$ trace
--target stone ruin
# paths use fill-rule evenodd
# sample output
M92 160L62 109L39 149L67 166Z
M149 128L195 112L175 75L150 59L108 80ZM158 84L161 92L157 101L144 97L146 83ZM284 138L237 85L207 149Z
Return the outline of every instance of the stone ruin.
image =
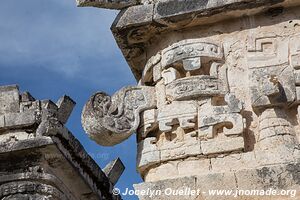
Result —
M300 1L293 0L118 0L77 0L78 6L89 6L121 10L110 28L138 83L137 86L125 87L110 96L104 92L95 93L85 105L82 116L82 125L91 138L101 145L110 146L120 143L136 132L137 140L137 168L145 183L135 185L136 190L149 189L177 188L188 187L202 190L217 189L247 190L254 189L299 189L300 183L300 63ZM153 199L229 199L229 197L213 197L202 193L195 197L157 196L155 198L139 195L140 200ZM289 199L289 197L242 197L234 199ZM299 190L296 199L300 198Z
M211 189L245 190L288 189L298 190L296 200L300 198L300 63L300 1L295 0L103 0L77 0L78 6L90 6L121 10L111 28L118 44L138 82L137 86L124 87L112 96L102 92L97 92L87 101L82 114L82 123L85 130L93 140L104 146L112 146L120 143L135 133L137 137L137 169L145 182L135 185L136 190L159 189L169 188L178 189L185 187L207 191ZM86 152L79 142L65 126L75 104L69 96L63 96L56 104L49 100L37 100L27 92L21 93L16 85L0 87L0 200L7 200L48 200L91 200L95 199L118 200L122 197L113 194L114 186L125 168L119 158L111 162L102 170ZM157 199L199 200L222 199L232 199L226 196L209 196L206 192L196 196L155 196L139 195L140 200ZM276 200L291 199L287 196L249 197L240 196L234 199L252 200L257 199L269 199Z
M16 85L0 87L0 200L100 200L120 200L121 196L113 195L113 188L123 171L124 167L121 161L117 159L108 164L106 168L102 171L91 157L87 153L79 142L65 126L66 123L76 103L68 96L63 96L56 104L49 100L36 100L29 92L20 93Z

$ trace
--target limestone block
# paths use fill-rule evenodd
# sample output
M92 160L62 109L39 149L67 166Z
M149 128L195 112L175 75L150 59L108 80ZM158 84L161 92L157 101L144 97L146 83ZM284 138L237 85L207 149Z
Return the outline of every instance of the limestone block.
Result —
M295 82L296 86L300 86L300 70L296 70L295 73Z
M153 9L153 5L151 4L147 5L139 5L126 8L124 11L119 13L119 17L117 17L112 26L112 30L123 29L127 27L133 26L136 27L143 25L150 24L152 21Z
M300 43L299 38L300 40L300 35L294 35L296 36L292 36L290 40L290 50L291 64L294 69L300 69Z
M160 81L159 80L155 86L155 94L157 101L157 108L159 109L164 107L167 103L166 90L165 86L164 81L162 78Z
M253 70L250 76L250 84L251 96L252 106L257 107L262 107L272 105L279 105L285 103L292 103L295 99L295 90L296 92L295 83L295 79L293 69L291 66L283 65L284 66L272 67L266 67L258 69ZM274 92L270 93L268 88L265 88L274 83L277 88L273 89Z
M103 170L103 171L106 175L112 184L113 185L115 185L118 181L123 172L124 172L125 168L124 163L123 165L122 161L118 158L112 161L108 164L107 165Z
M37 122L36 117L36 113L32 112L23 112L21 113L9 113L5 114L4 119L4 124L6 124L2 127L0 127L0 129L3 128L7 129L10 128L15 128L26 127L34 125Z
M184 158L191 156L195 156L203 154L202 153L200 145L200 141L194 138L194 140L190 139L191 140L183 140L183 142L177 142L174 144L172 143L167 146L163 146L159 148L161 152L161 159L162 163L164 161L177 159Z
M223 50L219 45L211 43L200 41L202 40L192 39L187 39L189 40L184 40L174 44L167 48L162 51L162 67L165 68L168 66L177 62L183 62L183 68L188 71L197 69L201 68L201 62L200 58L208 58L211 60L222 60L224 55L223 54Z
M21 102L24 102L35 101L35 99L29 92L25 92L21 94Z
M161 57L160 53L157 54L149 58L147 62L143 71L142 78L141 77L141 82L145 85L150 84L150 85L157 82L161 77L161 65L160 63Z
M57 103L58 111L58 119L61 123L66 124L66 123L72 112L74 107L75 107L76 103L70 97L65 95L59 99Z
M147 110L141 113L141 124L139 129L138 132L144 138L146 137L149 132L158 127L157 116L157 110L155 109L150 109L152 110Z
M201 141L201 146L203 154L206 155L221 153L238 151L242 151L244 148L244 138L242 137L233 137L235 138L230 138L214 139L205 141Z
M288 38L284 38L278 37L274 34L270 33L271 34L263 34L255 33L251 32L251 36L250 34L248 38L247 50L248 50L247 54L248 66L250 69L255 68L267 67L276 65L276 66L289 63L288 62L289 56L289 42Z
M154 167L149 169L149 170L145 175L145 182L152 182L161 180L166 179L171 177L173 178L177 178L179 175L178 168L177 168L179 161L175 160L176 161L170 161L162 163L164 164L157 165Z
M216 195L218 196L209 195L209 190L231 190L235 191L237 188L236 182L235 180L235 176L233 172L228 172L224 173L214 173L198 176L196 178L196 188L197 188L201 191L201 195L202 199L209 200L220 200L218 199L227 200L229 196Z
M20 112L25 112L29 111L34 112L39 112L41 109L41 102L39 101L27 101L23 102L20 102Z
M196 70L201 68L201 58L199 57L195 57L197 58L188 58L183 60L183 68L187 71L191 71Z
M76 0L78 6L83 7L89 6L102 8L113 9L117 9L117 10L125 8L131 6L136 5L138 2L135 0L111 0L113 1L105 0Z
M20 102L20 98L19 93L18 86L14 85L9 85L11 86L1 86L0 89L0 114L15 112L19 112L20 110L19 104Z
M255 168L259 166L256 159L254 152L244 152L240 153L234 152L236 153L232 153L224 155L220 155L216 157L210 159L211 161L211 171L216 173L232 171L237 171L242 169Z
M159 63L157 64L153 67L153 80L155 83L161 79L162 78L161 74L162 70L161 64Z
M291 55L291 62L292 66L296 69L300 69L300 53L298 54Z
M299 180L299 164L293 163L289 164L283 165L267 166L254 169L248 169L242 170L235 172L238 186L242 190L247 190L260 189L267 190L271 188L276 189L300 189Z
M152 195L138 195L139 199L142 200L154 200L152 199L159 200L164 200L168 199L179 200L188 200L192 199L192 197L188 195L176 195L176 193L173 194L175 195L165 195L170 193L168 192L171 192L167 190L173 189L171 190L178 191L183 190L183 192L188 188L192 190L196 190L196 178L194 177L185 177L183 178L177 179L173 179L161 181L145 183L142 183L134 185L135 190L138 191L145 191L149 190L154 191L161 191L161 193L156 193Z
M5 126L5 115L0 115L0 128L4 128Z
M300 87L296 87L296 99L298 103L300 100Z
M177 100L188 100L197 98L201 97L218 96L223 96L226 94L227 90L225 82L218 78L205 75L201 75L199 76L193 76L179 79L172 82L166 86L166 95L171 97L172 99Z
M174 68L171 67L162 71L162 76L164 80L164 84L166 85L179 78L180 78L180 75L178 71Z
M178 169L179 177L187 177L193 175L198 175L211 173L210 172L211 163L210 165L210 159L202 159L196 158L194 159L187 159L182 161L178 163Z
M197 107L195 102L191 101L175 101L158 110L158 114L159 128L161 131L165 131L167 132L172 130L172 126L178 123L180 127L184 129L190 128L194 128L195 126L195 121L197 114Z
M152 138L146 138L138 144L137 164L137 167L140 172L144 171L145 169L154 164L156 164L160 162L160 152L157 148L155 143L156 139L157 138L150 137Z
M211 100L199 107L198 112L198 117L199 137L206 138L212 138L216 135L217 129L224 128L223 132L225 136L236 135L240 135L243 133L245 126L245 122L243 118L239 113L243 108L243 104L232 94L227 94L225 97L225 101L227 102L228 106L212 106Z

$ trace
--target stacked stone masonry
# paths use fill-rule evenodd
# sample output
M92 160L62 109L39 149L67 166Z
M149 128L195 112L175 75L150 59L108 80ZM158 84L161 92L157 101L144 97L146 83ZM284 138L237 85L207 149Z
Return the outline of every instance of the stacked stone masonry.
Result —
M0 200L92 200L113 199L117 200L122 198L112 194L113 187L123 171L124 167L119 159L111 163L109 168L104 172L100 169L93 159L87 154L80 143L70 132L65 125L76 103L69 96L63 96L56 104L49 100L37 100L27 92L21 93L16 85L0 86Z
M137 168L145 182L136 186L137 189L174 187L179 188L186 186L203 190L214 189L264 189L272 187L276 189L300 189L300 70L300 2L289 0L262 1L240 0L235 1L225 0L188 1L178 0L136 1L126 1L126 6L120 1L107 2L102 0L92 1L84 0L79 2L79 6L92 6L117 9L121 10L111 28L115 38L138 82L137 86L123 88L111 97L103 92L96 93L88 102L83 111L82 120L83 126L88 134L101 145L114 145L120 143L136 131L137 138ZM186 198L198 200L220 198L205 195ZM154 199L183 199L181 197L158 196ZM269 199L283 199L284 197L273 196ZM139 199L150 199L141 195ZM112 2L119 5L112 7ZM220 197L226 199L230 197Z

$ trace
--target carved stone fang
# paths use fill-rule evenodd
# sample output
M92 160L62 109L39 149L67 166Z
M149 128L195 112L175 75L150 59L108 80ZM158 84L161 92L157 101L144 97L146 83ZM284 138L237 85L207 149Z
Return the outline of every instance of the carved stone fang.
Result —
M94 139L99 144L105 146L113 146L125 140L133 134L138 128L140 121L140 114L142 111L156 107L156 101L154 95L154 87L140 86L142 87L126 87L118 91L111 97L103 92L98 92L91 97L84 107L82 114L82 121L83 127L90 137Z

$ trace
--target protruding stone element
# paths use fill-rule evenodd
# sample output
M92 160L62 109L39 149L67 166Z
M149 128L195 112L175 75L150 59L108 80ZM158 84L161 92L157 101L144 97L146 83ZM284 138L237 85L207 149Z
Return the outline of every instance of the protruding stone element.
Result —
M76 104L71 98L67 96L64 96L60 98L56 104L57 104L58 110L58 120L64 124L66 124L66 123L74 108Z
M15 112L19 112L19 106L20 98L19 93L18 86L14 85L10 85L8 86L1 86L0 89L0 114Z
M106 175L112 184L113 185L115 185L116 184L123 173L125 169L125 167L121 160L118 158L112 161L108 164L107 165L103 170L103 171Z
M122 89L111 97L105 93L99 92L93 95L84 107L82 115L82 123L85 130L89 135L92 138L98 143L104 146L111 146L120 143L126 139L136 131L140 123L140 113L147 109L156 108L156 103L155 92L153 87L140 86L142 87L127 87Z
M91 6L92 7L97 7L101 8L114 9L118 10L131 6L138 4L138 1L136 0L76 0L78 6L83 7Z

